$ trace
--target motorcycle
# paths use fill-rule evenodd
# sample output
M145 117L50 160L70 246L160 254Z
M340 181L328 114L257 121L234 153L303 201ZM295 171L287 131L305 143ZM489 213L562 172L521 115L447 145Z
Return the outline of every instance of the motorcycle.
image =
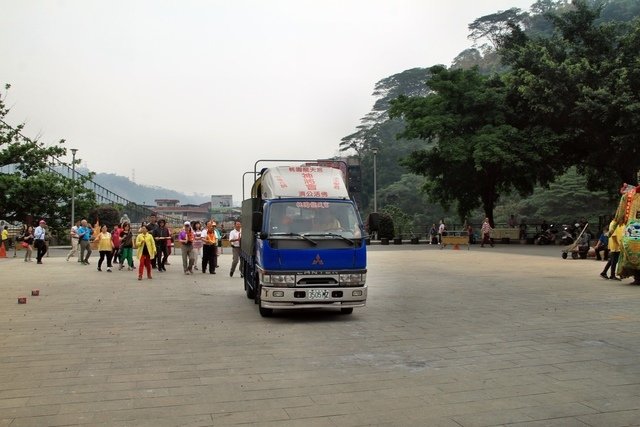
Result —
M535 238L534 242L539 245L543 245L554 244L556 240L558 231L552 224L549 229L541 231Z
M575 228L572 226L566 225L562 225L562 230L561 237L560 237L562 245L568 246L575 242Z

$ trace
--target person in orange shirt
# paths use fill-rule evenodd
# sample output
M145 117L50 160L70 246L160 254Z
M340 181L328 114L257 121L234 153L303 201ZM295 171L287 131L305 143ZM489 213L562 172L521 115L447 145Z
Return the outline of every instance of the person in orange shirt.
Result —
M207 224L207 228L206 233L202 234L203 249L202 262L202 273L206 273L207 265L209 266L209 274L216 274L215 269L216 269L217 255L217 236L214 229L214 221L209 221Z
M186 221L184 224L184 229L178 234L178 239L181 244L181 248L183 264L184 274L188 275L193 274L193 268L195 260L193 250L193 243L195 239L195 236L192 230L190 221Z

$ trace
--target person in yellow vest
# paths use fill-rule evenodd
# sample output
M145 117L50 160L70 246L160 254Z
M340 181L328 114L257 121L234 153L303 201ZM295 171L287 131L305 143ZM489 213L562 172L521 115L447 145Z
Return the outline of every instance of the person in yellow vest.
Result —
M622 239L624 235L624 225L618 225L615 220L612 220L609 225L608 234L608 243L609 255L607 263L600 275L603 279L622 280L616 276L616 269L619 258ZM608 277L607 273L610 268L610 274Z
M113 243L111 234L108 230L107 225L102 225L100 229L100 233L96 237L97 246L99 251L99 259L97 269L98 271L102 271L101 269L103 262L106 256L107 262L107 272L112 272L112 265Z
M5 250L8 249L8 243L9 239L8 226L5 225L3 228L1 235L2 245L4 246Z
M153 236L148 232L147 227L144 225L140 227L140 233L136 238L135 246L137 249L137 255L139 259L139 263L138 280L142 280L142 277L145 267L147 271L147 278L152 280L151 269L151 259L154 259L156 255L156 248Z

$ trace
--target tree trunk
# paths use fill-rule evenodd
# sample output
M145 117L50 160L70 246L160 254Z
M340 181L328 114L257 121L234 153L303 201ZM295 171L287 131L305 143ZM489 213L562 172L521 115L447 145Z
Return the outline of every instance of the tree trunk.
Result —
M495 226L493 214L494 210L497 201L497 197L494 190L489 190L481 195L481 198L485 215L489 219L489 223L493 229Z

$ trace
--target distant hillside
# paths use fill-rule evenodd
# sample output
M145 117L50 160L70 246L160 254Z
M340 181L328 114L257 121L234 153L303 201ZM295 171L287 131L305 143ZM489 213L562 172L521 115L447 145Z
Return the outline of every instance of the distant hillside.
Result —
M154 204L154 199L175 199L179 200L181 205L190 204L200 204L210 201L210 196L199 194L193 194L189 195L176 191L154 186L147 186L134 183L126 177L114 174L104 173L96 173L93 181L124 198L139 204L147 203L147 205ZM80 170L81 173L87 173L87 171Z

